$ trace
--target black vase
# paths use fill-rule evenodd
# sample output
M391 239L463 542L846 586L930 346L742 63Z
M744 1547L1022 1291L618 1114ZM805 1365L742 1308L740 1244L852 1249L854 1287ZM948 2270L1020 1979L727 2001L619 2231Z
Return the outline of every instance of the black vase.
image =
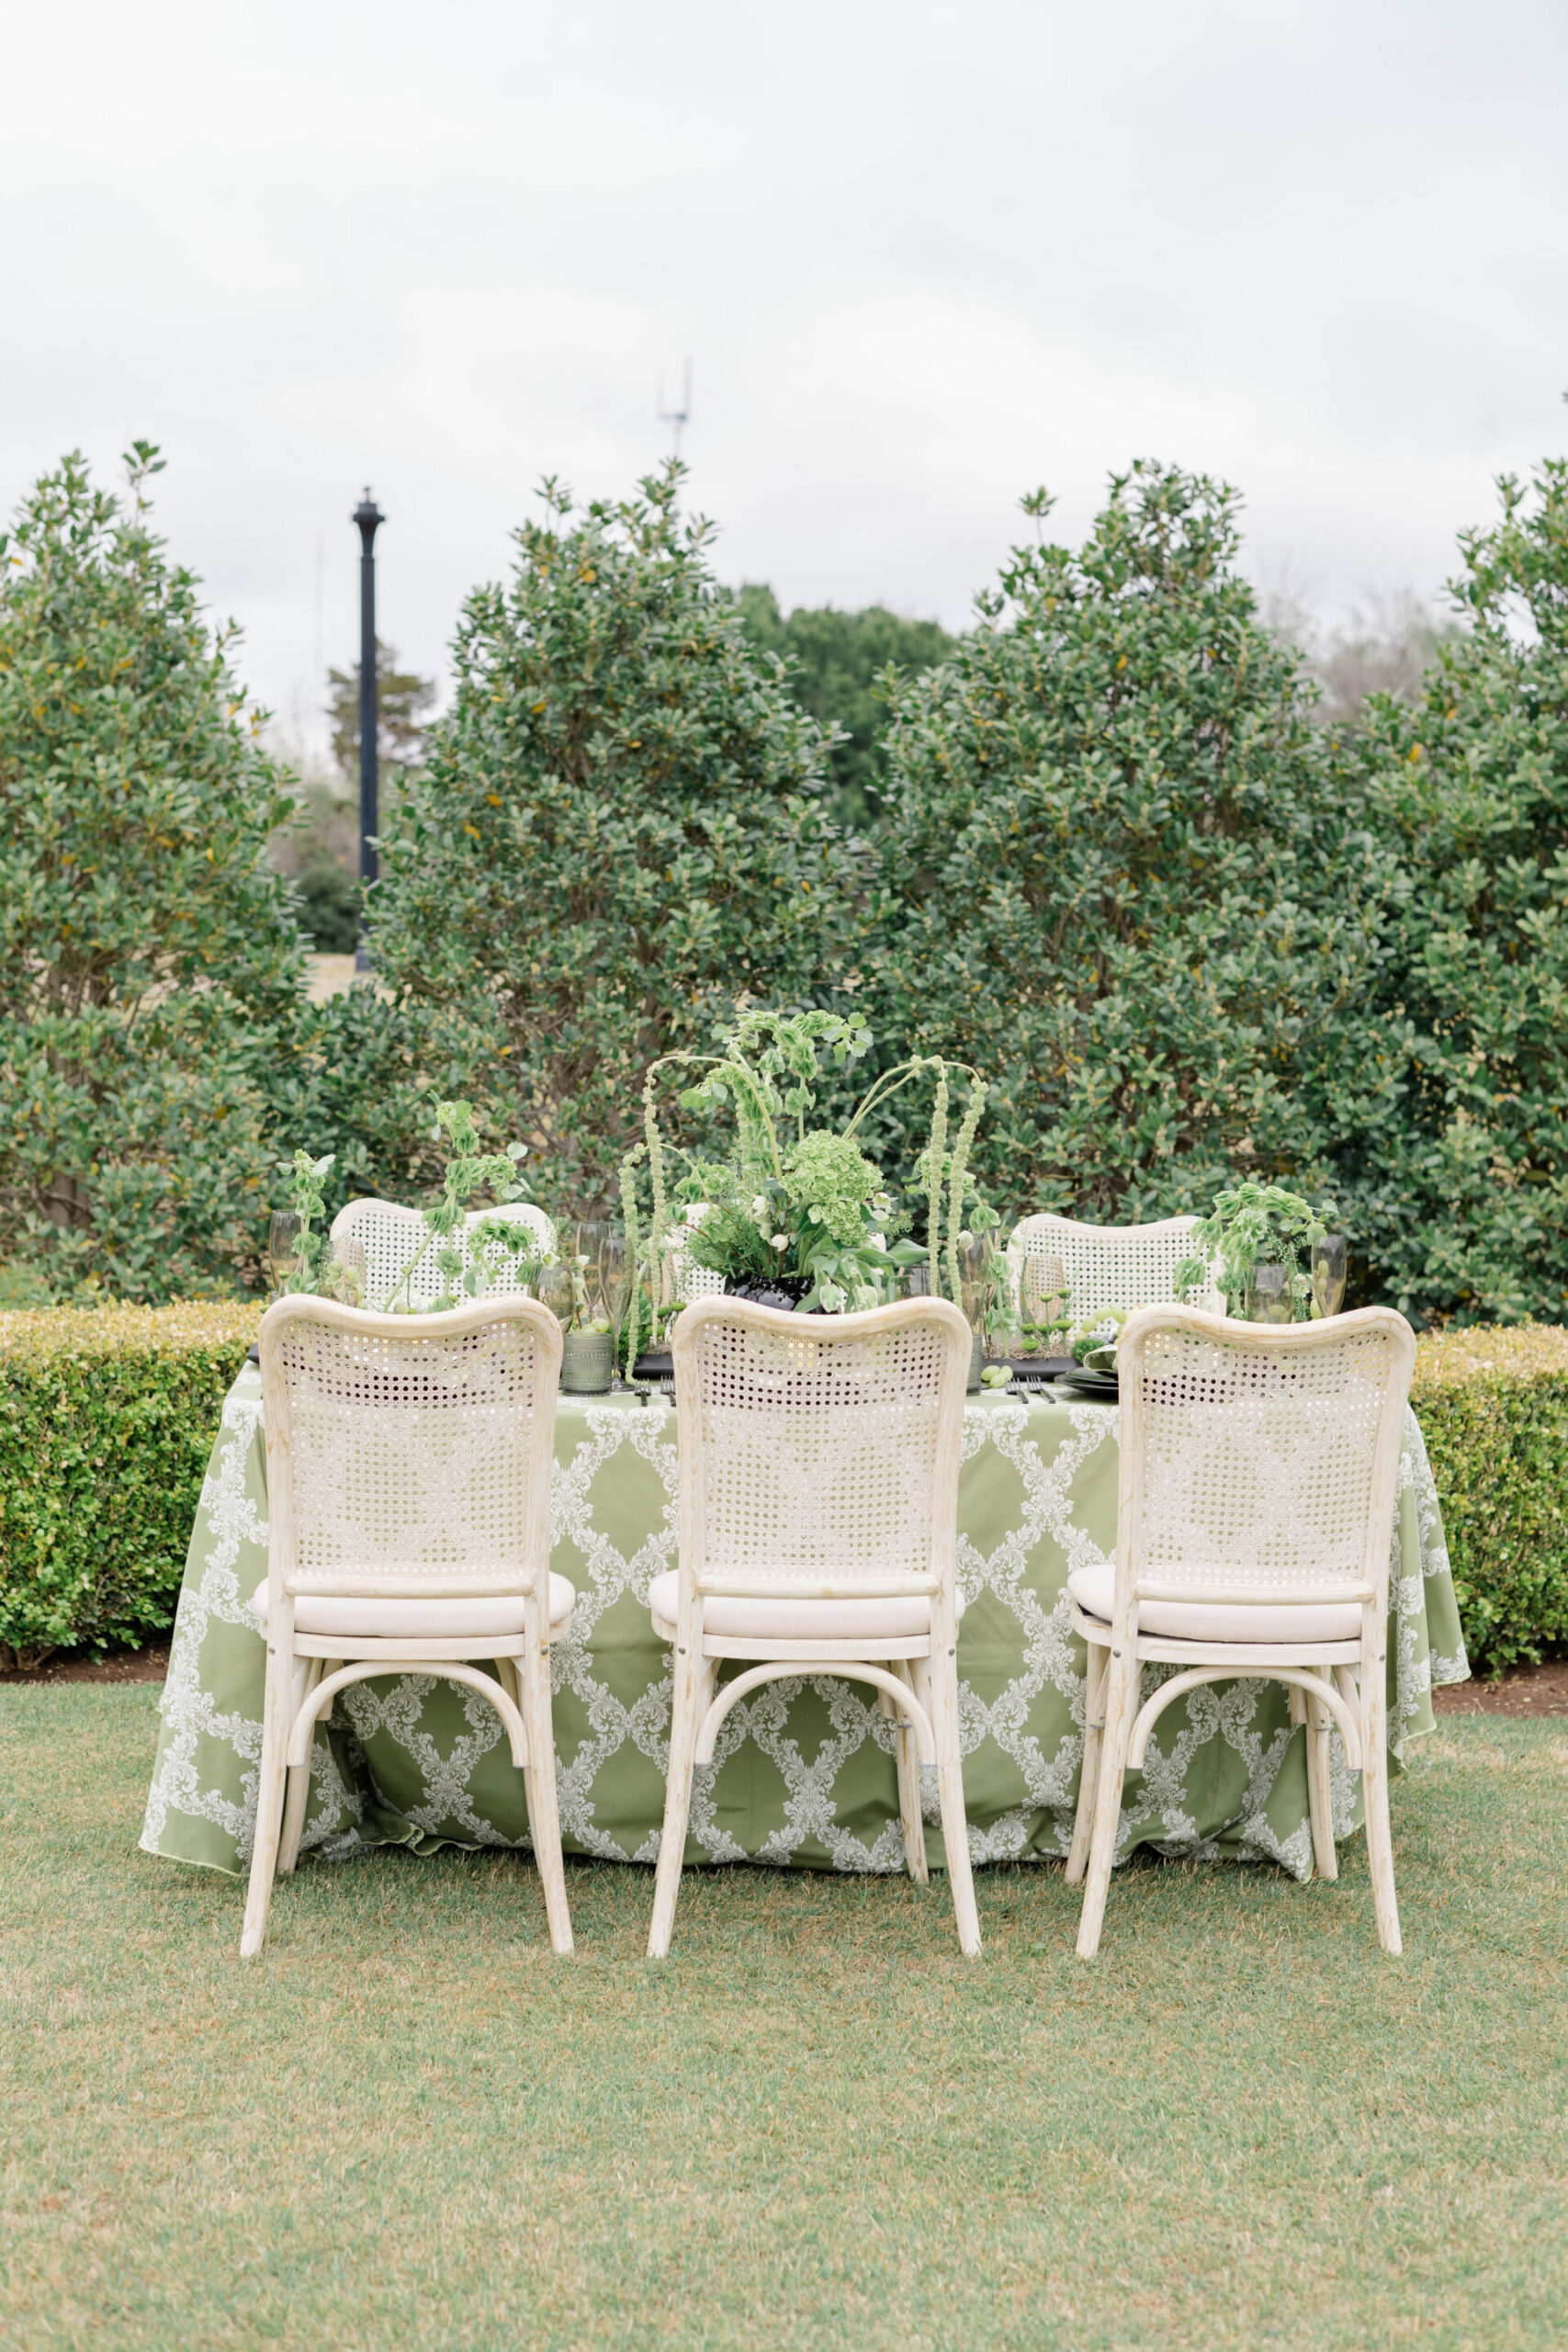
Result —
M812 1289L814 1277L801 1275L777 1275L763 1281L731 1286L728 1295L784 1311L793 1311Z

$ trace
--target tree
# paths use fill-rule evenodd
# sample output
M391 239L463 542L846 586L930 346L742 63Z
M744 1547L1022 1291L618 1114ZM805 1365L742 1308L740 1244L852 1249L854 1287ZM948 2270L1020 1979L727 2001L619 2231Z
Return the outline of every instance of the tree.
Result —
M1099 1221L1128 1221L1200 1206L1236 1175L1320 1176L1335 1135L1329 1051L1362 1057L1359 1004L1377 973L1379 931L1395 878L1365 822L1353 777L1313 723L1312 691L1258 617L1252 591L1236 571L1236 493L1206 479L1145 463L1119 477L1081 551L1050 542L1015 549L998 590L979 598L980 627L942 664L899 687L890 706L888 827L880 846L882 960L868 977L879 1030L974 1062L995 1084L975 1159L999 1204L1018 1211L1056 1206ZM1050 508L1043 492L1023 503L1038 522Z
M1414 707L1388 695L1372 698L1366 748L1378 820L1402 854L1411 887L1390 938L1387 977L1379 997L1382 1056L1398 1093L1398 1114L1379 1133L1379 1177L1350 1170L1371 1252L1391 1295L1415 1313L1470 1320L1568 1319L1568 458L1543 460L1528 488L1511 475L1500 479L1501 514L1492 526L1461 535L1461 570L1448 588L1461 627L1445 635Z
M435 681L397 669L397 651L377 638L378 770L396 782L420 764L438 690ZM360 663L356 662L347 670L329 669L327 715L331 722L333 754L344 776L357 782L360 741Z
M759 646L786 661L793 695L829 731L829 758L836 820L849 831L868 832L881 821L886 767L880 740L885 690L879 684L891 664L910 672L922 670L950 655L956 641L938 623L905 618L879 605L847 613L833 607L795 607L785 619L771 587L746 583L737 593L737 602L749 637Z
M147 481L162 467L153 446L139 441L128 458L129 503L93 488L79 453L37 482L0 552L0 1257L30 1259L59 1292L96 1280L125 1297L158 1299L225 1285L256 1263L268 1199L265 1078L291 1045L303 960L289 887L268 864L267 837L290 808L230 668L234 629L208 630L190 572L170 567L148 521Z
M850 905L824 801L824 736L790 696L779 660L756 650L706 565L707 524L677 514L681 469L672 465L626 503L596 502L576 515L565 492L545 484L546 518L520 530L514 578L468 598L456 641L457 698L407 787L401 828L382 848L382 880L371 896L372 952L379 976L420 1023L419 1065L533 1147L530 1169L553 1199L583 1206L613 1197L618 1158L639 1124L641 1077L650 1060L679 1046L710 1050L715 1025L742 999L802 1001L830 986ZM402 1133L428 1124L408 1101Z

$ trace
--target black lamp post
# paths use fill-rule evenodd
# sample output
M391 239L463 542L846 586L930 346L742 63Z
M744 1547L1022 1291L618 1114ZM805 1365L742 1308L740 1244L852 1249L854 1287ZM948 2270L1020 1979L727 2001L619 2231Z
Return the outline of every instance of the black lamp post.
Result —
M367 891L377 877L378 862L373 842L378 831L378 715L374 541L377 529L384 520L367 487L352 519L358 528L362 538L361 589L361 642L359 690L360 824L361 917L355 967L362 973L369 969L367 931Z

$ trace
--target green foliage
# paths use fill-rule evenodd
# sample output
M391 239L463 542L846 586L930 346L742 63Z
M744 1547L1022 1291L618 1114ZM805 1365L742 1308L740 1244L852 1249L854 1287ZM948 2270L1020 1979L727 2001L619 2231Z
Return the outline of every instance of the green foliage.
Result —
M980 626L942 665L899 687L891 703L889 814L876 918L881 956L867 977L881 1032L997 1073L976 1167L987 1191L1017 1211L1055 1207L1102 1222L1131 1221L1195 1205L1240 1174L1311 1176L1334 1136L1323 1105L1338 1080L1327 1069L1377 968L1379 935L1398 879L1365 825L1354 785L1312 722L1310 691L1257 616L1252 590L1236 571L1235 493L1204 479L1144 464L1112 481L1111 499L1080 551L1048 543L1015 550L998 594L980 599Z
M319 954L354 954L358 935L359 885L354 876L327 856L317 854L307 859L297 877L299 927Z
M229 669L233 630L209 631L190 573L170 567L148 523L145 484L161 461L141 442L128 458L129 502L93 488L79 455L38 481L0 548L0 1259L22 1255L57 1294L96 1283L123 1297L153 1299L231 1284L254 1270L273 1151L265 1134L268 1072L290 1040L303 971L288 886L269 866L266 839L290 809Z
M458 1090L503 1127L526 1135L547 1196L585 1210L604 1204L634 1126L641 1075L660 1055L702 1042L745 993L798 999L830 987L849 910L824 806L822 731L792 703L775 663L757 652L706 565L707 525L678 514L679 469L671 467L624 504L595 503L575 517L564 493L547 484L547 519L521 530L513 580L470 596L457 636L457 697L404 800L404 829L386 844L371 910L378 972L417 1018L422 1068L444 1064Z
M879 1170L859 1152L851 1137L813 1130L790 1147L785 1156L784 1182L785 1194L792 1206L804 1210L826 1238L851 1246L864 1238L864 1213L883 1185Z
M1568 1640L1568 1330L1525 1328L1507 1330L1465 1329L1421 1339L1412 1397L1436 1480L1468 1654L1473 1668L1497 1674Z
M171 1623L206 1466L225 1395L257 1332L259 1307L185 1305L164 1308L62 1309L0 1317L0 1663L31 1665L61 1646L138 1644Z
M704 1069L679 1099L689 1111L732 1105L737 1128L728 1159L716 1169L688 1151L691 1173L677 1188L677 1197L714 1201L713 1182L723 1211L696 1246L697 1261L737 1280L749 1279L756 1246L734 1226L739 1214L750 1217L775 1254L768 1276L787 1272L810 1280L795 1311L869 1306L891 1296L896 1271L929 1256L931 1295L960 1296L956 1230L971 1191L966 1164L987 1090L971 1071L967 1111L952 1155L945 1148L950 1067L939 1057L917 1057L881 1073L840 1129L806 1125L822 1093L873 1049L873 1037L861 1014L768 1011L747 1012L721 1036L719 1056L680 1053L650 1067L644 1087L644 1141L622 1166L624 1199L646 1152L653 1209L646 1250L650 1285L669 1233L664 1182L664 1144L657 1112L657 1080L666 1067ZM919 1164L928 1201L927 1249L896 1238L908 1222L854 1137L903 1089L925 1074L936 1080L931 1138ZM947 1184L948 1247L944 1262L942 1252L943 1183ZM780 1129L790 1117L796 1124L794 1141L781 1142Z
M444 1101L435 1105L434 1140L446 1143L448 1153L438 1200L423 1209L427 1238L411 1257L387 1299L373 1302L378 1307L394 1306L423 1257L432 1250L444 1284L427 1311L443 1312L483 1293L509 1260L533 1261L536 1239L527 1227L502 1219L483 1219L471 1234L468 1267L464 1266L463 1228L476 1193L486 1193L495 1204L519 1200L529 1189L518 1167L527 1148L515 1140L501 1153L484 1153L468 1102Z
M1384 695L1372 702L1366 741L1376 820L1401 856L1413 887L1390 921L1385 979L1377 998L1381 1089L1352 1104L1340 1179L1380 1289L1416 1313L1477 1320L1562 1318L1568 1304L1568 459L1545 460L1528 491L1512 477L1501 481L1502 513L1493 527L1461 535L1462 570L1450 592L1467 626L1444 640L1415 707Z
M785 662L792 694L823 726L829 740L828 758L836 820L851 831L865 832L880 821L886 762L880 740L889 666L913 673L950 656L957 641L937 623L905 618L879 605L853 612L797 606L785 617L771 587L749 583L737 591L737 603L748 635L755 644Z
M1324 1238L1338 1213L1331 1202L1315 1210L1306 1200L1280 1186L1246 1182L1221 1193L1192 1234L1193 1250L1176 1269L1175 1286L1179 1296L1212 1279L1225 1295L1230 1313L1239 1313L1254 1266L1259 1263L1285 1266L1290 1275L1296 1320L1310 1319L1310 1278L1301 1265L1301 1250Z

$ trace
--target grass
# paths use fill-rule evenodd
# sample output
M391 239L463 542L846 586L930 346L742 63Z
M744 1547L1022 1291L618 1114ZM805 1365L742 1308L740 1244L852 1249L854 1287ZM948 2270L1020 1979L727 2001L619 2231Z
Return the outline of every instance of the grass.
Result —
M1393 1792L1406 1958L1379 1959L1361 1841L1348 1846L1340 1884L1298 1887L1262 1869L1145 1867L1117 1876L1098 1965L1073 1960L1077 1898L1055 1868L981 1872L982 1961L958 1956L944 1889L790 1873L689 1874L668 1964L642 1961L651 1875L597 1865L570 1871L578 1957L551 1961L536 1879L511 1858L376 1856L281 1886L263 1962L238 1963L242 1887L135 1851L157 1691L78 1684L0 1690L0 2342L8 2346L333 2346L333 2352L529 2346L1183 2347L1555 2346L1568 2340L1568 2009L1562 1969L1568 1868L1568 1742L1554 1724L1450 1717Z

